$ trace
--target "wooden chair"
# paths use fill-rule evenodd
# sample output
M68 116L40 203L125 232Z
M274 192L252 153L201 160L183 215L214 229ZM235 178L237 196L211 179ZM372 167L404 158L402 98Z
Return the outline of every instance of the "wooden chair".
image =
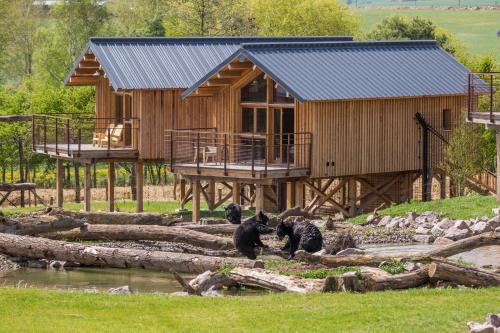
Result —
M122 147L124 146L123 135L123 131L124 127L123 124L117 124L110 133L108 137L108 135L107 131L104 137L101 141L101 146L107 146L108 144L113 147Z
M102 145L102 141L104 138L105 136L107 139L108 131L111 133L114 130L115 126L113 123L110 123L107 127L104 133L98 132L94 132L93 134L92 145L94 146L101 147Z
M211 158L213 162L218 163L218 158L217 160L218 155L218 151L217 146L205 146L203 150L203 164L205 164L207 163L209 158Z

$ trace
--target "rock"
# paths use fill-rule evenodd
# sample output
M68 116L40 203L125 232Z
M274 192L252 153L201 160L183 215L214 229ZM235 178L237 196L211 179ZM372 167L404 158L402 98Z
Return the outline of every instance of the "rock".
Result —
M470 333L495 333L495 329L492 325L486 324L482 324L475 322L468 322L467 325L468 325L470 329Z
M132 291L128 285L124 285L126 286L116 287L118 288L112 288L108 289L108 293L113 294L131 294L132 292Z
M392 220L388 222L385 226L385 230L386 229L390 230L395 229L399 227L400 220L397 218L393 218Z
M367 220L366 218L365 224L377 224L379 218L378 214L372 214L368 215Z
M455 222L453 220L446 218L436 224L431 230L431 234L435 237L441 237L445 234L446 230L447 230L453 226Z
M312 220L309 222L317 227L317 228L322 229L325 227L326 222L324 220L320 219L314 219L316 220Z
M434 236L430 235L414 235L413 238L414 241L417 242L425 244L431 244L433 243L435 239Z
M456 241L457 240L463 239L472 236L472 232L469 228L467 224L462 220L458 220L460 221L456 221L454 225L446 231L443 237Z
M496 216L488 220L488 224L493 228L491 229L495 229L499 227L500 227L500 216Z
M321 249L321 250L314 253L313 254L313 255L320 256L327 254L327 250L325 249Z
M215 286L211 286L208 290L201 293L202 296L209 297L222 297L223 295L218 292L215 288Z
M442 246L443 245L447 245L453 243L454 241L450 239L442 237L437 237L434 241L433 245L438 245Z
M411 224L415 221L418 216L419 215L415 212L410 212L405 216L405 220L406 220Z
M462 220L458 220L454 223L453 227L459 230L468 230L470 229L468 224L464 221Z
M497 227L495 230L495 232L500 232L500 227Z
M48 267L49 261L45 259L40 259L38 260L28 260L26 266L29 268L34 268L45 269Z
M20 266L12 260L13 259L6 256L0 254L0 272L5 271L16 270L20 268Z
M430 211L428 211L421 214L415 220L415 222L419 224L427 223L436 224L439 219L440 215L437 213Z
M496 328L500 327L500 313L498 314L489 314L486 318L486 323L491 325Z
M335 224L333 219L330 217L329 216L325 224L325 229L329 230L333 230L335 228Z
M365 254L365 251L360 249L354 248L349 248L342 250L337 253L336 254L336 255L341 256L356 255L360 255Z
M64 268L66 263L65 261L50 261L49 265L47 266L51 269L56 271L60 270Z
M421 263L407 262L404 264L404 268L406 272L411 272L419 269L423 267L423 265Z
M415 230L416 234L423 235L431 235L431 229L428 229L422 226L420 226Z
M382 217L377 225L378 226L386 226L392 219L393 218L389 216L386 216Z
M480 234L486 232L493 231L493 229L491 225L487 222L480 221L473 225L472 230L475 235Z

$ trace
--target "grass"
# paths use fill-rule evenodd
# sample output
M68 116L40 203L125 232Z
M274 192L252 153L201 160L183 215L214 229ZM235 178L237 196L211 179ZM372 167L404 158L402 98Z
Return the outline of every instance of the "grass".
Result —
M362 31L367 32L374 28L376 24L382 21L384 17L396 14L411 17L417 16L429 19L439 26L443 27L451 32L468 47L471 52L476 54L493 55L498 56L500 53L500 41L496 34L500 27L499 23L500 11L447 10L392 9L377 9L365 8L354 11L360 16L362 25ZM406 4L398 2L398 4Z
M453 219L470 219L482 216L492 216L493 214L492 209L498 207L495 197L491 196L484 196L475 195L471 196L459 197L449 199L430 201L431 202L411 201L411 202L392 206L386 209L379 211L379 215L401 216L413 211L420 213L427 211L434 211ZM364 214L349 220L354 223L361 223L365 221L368 214Z
M168 214L177 214L176 210L180 208L178 201L168 200L163 201L144 201L144 212L150 212ZM44 209L41 205L37 207L27 207L23 208L3 207L0 208L0 213L7 216L36 211ZM206 202L202 201L201 204L201 217L215 217L224 218L224 210L223 206L218 207L215 211L211 212L208 209ZM127 200L119 200L115 202L115 210L122 212L135 212L136 206L135 201ZM104 201L93 201L91 207L93 211L107 211L107 203ZM83 210L83 203L64 203L64 209L68 210L77 211ZM187 212L182 214L191 215L192 202L188 202L185 207L186 211ZM248 216L254 214L254 210L244 210L241 215Z
M379 267L383 270L390 274L396 275L394 274L400 274L404 272L405 270L404 263L400 262L393 261L389 261L384 263Z
M117 295L6 288L0 288L0 332L7 332L108 332L331 332L369 332L373 333L410 332L466 332L466 322L470 320L483 321L486 314L499 312L500 289L434 290L421 289L361 294L340 293L334 294L271 294L262 296L217 298L175 297L160 295Z

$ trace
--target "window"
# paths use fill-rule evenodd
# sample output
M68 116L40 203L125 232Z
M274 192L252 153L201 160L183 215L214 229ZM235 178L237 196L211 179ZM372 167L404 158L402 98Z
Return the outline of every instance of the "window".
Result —
M444 130L451 130L452 128L452 113L450 109L443 109L442 116L442 126Z
M267 129L267 108L242 108L242 133L266 133Z
M288 94L286 90L280 86L276 87L277 86L274 86L273 91L273 102L276 103L284 103L289 104L294 103L294 98Z
M123 117L123 96L121 95L115 95L115 120L114 120L116 124L122 123Z
M253 131L253 126L254 122L253 119L253 115L254 109L252 108L242 108L242 132L245 133L252 133Z
M267 88L266 79L264 78L264 74L260 74L257 78L253 80L247 85L241 89L241 102L266 102L267 96Z

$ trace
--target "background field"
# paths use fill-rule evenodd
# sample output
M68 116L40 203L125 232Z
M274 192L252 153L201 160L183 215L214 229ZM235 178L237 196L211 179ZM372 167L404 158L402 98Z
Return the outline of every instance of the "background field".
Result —
M417 16L430 19L437 25L447 29L463 42L468 47L471 52L476 54L493 55L500 59L500 39L496 35L497 31L500 30L500 11L479 10L444 10L396 9L379 9L364 8L356 10L360 18L363 32L368 32L385 17L392 15L404 15L410 17L415 17Z
M416 0L399 1L389 0L357 0L358 7L359 6L415 6L415 4L418 6L459 6L497 6L500 2L495 0ZM353 5L353 7L356 3L356 0L340 0L341 2Z

